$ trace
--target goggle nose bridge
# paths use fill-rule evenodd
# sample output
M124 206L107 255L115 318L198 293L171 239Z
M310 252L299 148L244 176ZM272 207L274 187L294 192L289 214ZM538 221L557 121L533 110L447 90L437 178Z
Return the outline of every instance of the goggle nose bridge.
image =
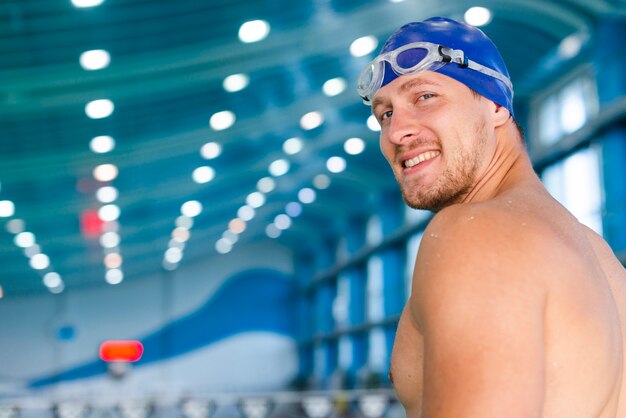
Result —
M463 50L455 50L451 48L440 45L439 44L438 51L442 58L442 61L446 63L453 62L459 64L460 67L464 68L468 67L468 59Z

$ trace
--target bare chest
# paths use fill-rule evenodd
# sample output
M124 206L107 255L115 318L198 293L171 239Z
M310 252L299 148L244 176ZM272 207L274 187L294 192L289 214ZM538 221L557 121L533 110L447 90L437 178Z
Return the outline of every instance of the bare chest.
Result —
M398 325L391 359L390 374L391 379L398 398L403 405L407 412L407 417L412 418L419 417L421 414L423 379L423 358L424 350L423 337L410 318L406 308L405 308Z

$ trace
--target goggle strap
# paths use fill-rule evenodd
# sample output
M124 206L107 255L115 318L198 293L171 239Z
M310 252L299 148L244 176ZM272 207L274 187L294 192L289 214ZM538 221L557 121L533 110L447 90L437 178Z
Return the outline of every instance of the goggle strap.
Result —
M467 60L467 65L465 66L482 73L497 79L503 82L510 91L512 96L514 92L512 84L509 78L494 70L471 60Z

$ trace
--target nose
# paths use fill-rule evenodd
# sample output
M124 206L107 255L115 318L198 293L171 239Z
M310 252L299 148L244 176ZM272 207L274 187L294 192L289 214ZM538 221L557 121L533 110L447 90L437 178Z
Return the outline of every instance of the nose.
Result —
M421 128L415 116L406 110L396 107L393 111L387 130L387 137L390 142L397 145L401 145L406 143L418 136Z

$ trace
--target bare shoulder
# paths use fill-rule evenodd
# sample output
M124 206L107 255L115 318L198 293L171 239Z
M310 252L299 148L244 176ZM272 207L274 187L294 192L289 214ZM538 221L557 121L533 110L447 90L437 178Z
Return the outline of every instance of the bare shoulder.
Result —
M460 298L474 297L478 300L487 300L495 295L504 302L507 297L516 298L521 294L539 299L545 297L546 283L542 278L555 273L553 270L561 268L559 251L567 251L556 231L539 216L530 212L507 206L507 202L495 201L476 204L456 205L444 209L433 218L425 231L417 257L413 282L416 303L420 310L427 309L433 297L439 298L444 295L433 295L432 292L454 292Z
M452 206L438 213L427 227L419 250L414 273L412 294L409 306L411 314L425 340L424 405L425 416L485 416L540 417L544 390L543 349L544 324L543 319L546 303L546 289L538 273L543 267L533 265L537 258L535 249L531 248L539 240L541 223L521 214L514 214L499 202L483 204L471 204Z

